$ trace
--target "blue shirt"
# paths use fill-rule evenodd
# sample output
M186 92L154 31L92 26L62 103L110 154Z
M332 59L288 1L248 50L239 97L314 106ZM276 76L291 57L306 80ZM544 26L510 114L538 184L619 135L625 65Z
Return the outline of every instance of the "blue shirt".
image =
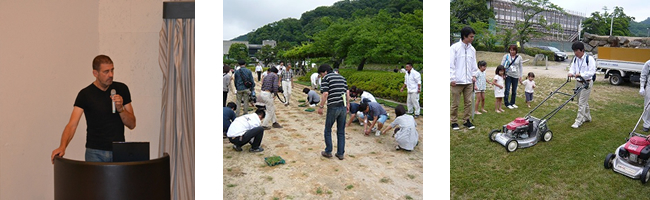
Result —
M223 107L223 131L224 133L227 132L229 127L233 120L234 121L236 117L236 116L235 112L229 107Z

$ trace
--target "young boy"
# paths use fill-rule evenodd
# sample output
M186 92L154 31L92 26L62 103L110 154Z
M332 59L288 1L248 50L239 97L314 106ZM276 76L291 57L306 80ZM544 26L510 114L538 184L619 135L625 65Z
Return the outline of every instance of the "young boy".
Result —
M529 109L531 107L530 103L533 99L533 95L535 86L535 84L534 80L535 76L533 72L529 72L526 79L527 80L521 81L523 79L519 79L520 83L525 86L525 94L526 102Z

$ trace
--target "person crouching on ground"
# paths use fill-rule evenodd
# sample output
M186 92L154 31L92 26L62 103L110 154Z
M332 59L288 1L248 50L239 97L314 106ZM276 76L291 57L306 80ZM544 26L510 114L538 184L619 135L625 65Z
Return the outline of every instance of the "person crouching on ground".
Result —
M373 118L372 122L369 122L364 124L364 133L366 136L370 134L371 131L376 131L375 136L379 136L381 134L381 130L383 127L383 125L387 119L388 116L386 112L380 104L375 102L366 102L368 103L363 103L359 105L359 110L363 111L365 116L367 117L372 116ZM377 125L377 128L375 128L375 125ZM367 124L370 123L370 125Z
M264 130L261 126L261 120L265 118L265 111L261 109L257 109L255 113L248 114L238 117L231 123L227 133L228 140L233 144L233 148L237 151L242 151L242 147L247 143L251 144L250 152L261 152L265 150L261 146L262 138L263 140Z
M308 95L307 98L307 102L310 106L311 107L315 107L320 101L320 97L315 91L308 89L310 88L305 88L304 87L303 92Z
M408 151L412 151L418 143L419 135L416 128L417 124L413 116L409 115L405 115L405 109L402 105L398 105L395 109L395 111L397 118L385 129L381 132L384 134L388 131L394 127L400 126L395 129L393 136L397 143L396 150L402 149Z

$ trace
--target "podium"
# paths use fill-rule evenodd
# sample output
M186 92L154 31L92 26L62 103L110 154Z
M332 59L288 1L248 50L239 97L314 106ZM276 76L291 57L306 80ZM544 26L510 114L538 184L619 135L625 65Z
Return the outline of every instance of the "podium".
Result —
M171 198L170 185L170 159L168 154L164 153L162 157L153 160L130 162L88 162L72 160L57 156L54 160L54 192L55 200L89 200L87 199L100 200L161 199L162 200Z

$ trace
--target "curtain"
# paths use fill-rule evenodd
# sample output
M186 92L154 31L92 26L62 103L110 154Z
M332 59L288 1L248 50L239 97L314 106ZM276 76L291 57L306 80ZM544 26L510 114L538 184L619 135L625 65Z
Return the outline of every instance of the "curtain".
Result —
M171 199L178 200L194 199L195 162L194 155L195 138L194 117L194 87L195 69L194 54L195 50L194 46L195 42L194 32L195 28L195 19L164 19L160 36L159 64L163 74L163 81L159 156L166 152L170 155Z

